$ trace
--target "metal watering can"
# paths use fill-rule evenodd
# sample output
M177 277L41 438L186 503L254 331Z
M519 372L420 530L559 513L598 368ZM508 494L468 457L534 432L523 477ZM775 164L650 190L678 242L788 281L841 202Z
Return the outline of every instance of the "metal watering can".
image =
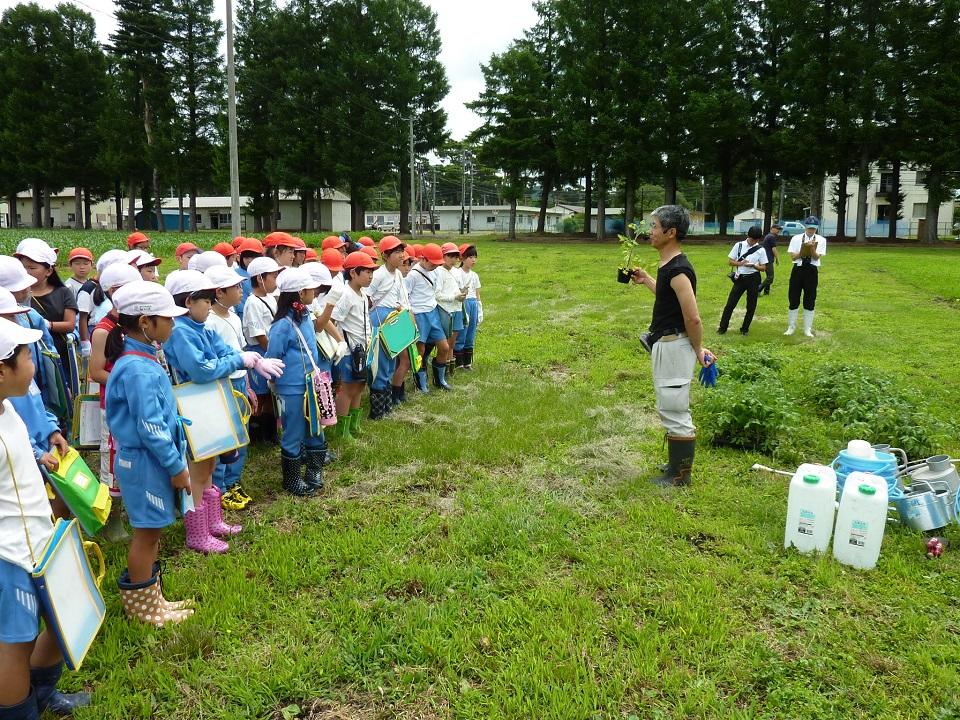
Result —
M920 487L932 487L936 484L943 483L947 489L948 502L952 516L960 518L960 498L957 493L960 488L960 477L953 463L958 461L944 454L928 457L924 460L908 463L902 474L907 475L912 479L911 487L916 485Z
M929 481L914 481L904 492L902 498L894 500L893 503L898 513L902 524L913 529L926 532L943 528L954 520L956 511L948 483L941 480L931 480Z

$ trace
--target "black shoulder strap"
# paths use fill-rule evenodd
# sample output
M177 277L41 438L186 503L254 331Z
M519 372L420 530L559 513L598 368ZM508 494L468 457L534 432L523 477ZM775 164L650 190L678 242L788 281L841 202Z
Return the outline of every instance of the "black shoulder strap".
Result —
M416 271L416 272L429 282L431 286L434 286L434 282L431 279L431 278L421 271L419 267L417 267L412 269Z
M758 243L750 248L744 253L738 257L738 260L742 260L745 259L758 250L762 249L762 245Z

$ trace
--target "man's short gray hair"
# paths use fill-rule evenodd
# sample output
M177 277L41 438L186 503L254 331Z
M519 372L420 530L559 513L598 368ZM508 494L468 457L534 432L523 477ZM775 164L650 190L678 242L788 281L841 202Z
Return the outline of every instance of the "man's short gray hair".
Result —
M650 214L658 220L662 229L666 231L672 228L676 229L678 241L685 238L690 225L690 217L688 211L680 205L665 205L658 207Z

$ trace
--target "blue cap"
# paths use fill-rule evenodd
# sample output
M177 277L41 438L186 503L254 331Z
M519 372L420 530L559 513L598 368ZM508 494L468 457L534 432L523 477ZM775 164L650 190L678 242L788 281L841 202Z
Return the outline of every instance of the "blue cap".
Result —
M804 221L804 226L809 227L819 227L820 223L819 219L815 216L810 215Z

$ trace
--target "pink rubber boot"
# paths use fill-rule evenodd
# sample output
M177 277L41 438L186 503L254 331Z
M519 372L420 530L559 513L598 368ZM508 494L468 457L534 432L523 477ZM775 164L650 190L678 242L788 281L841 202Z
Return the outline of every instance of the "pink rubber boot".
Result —
M212 486L203 492L202 496L204 508L207 508L207 517L208 525L211 535L219 538L228 537L240 533L242 529L242 525L234 525L226 524L223 519L223 511L220 492L217 487Z
M210 532L207 517L208 504L204 503L196 506L194 511L186 513L184 517L184 523L186 534L186 546L191 549L204 554L213 553L225 553L230 547L227 543L212 536Z

